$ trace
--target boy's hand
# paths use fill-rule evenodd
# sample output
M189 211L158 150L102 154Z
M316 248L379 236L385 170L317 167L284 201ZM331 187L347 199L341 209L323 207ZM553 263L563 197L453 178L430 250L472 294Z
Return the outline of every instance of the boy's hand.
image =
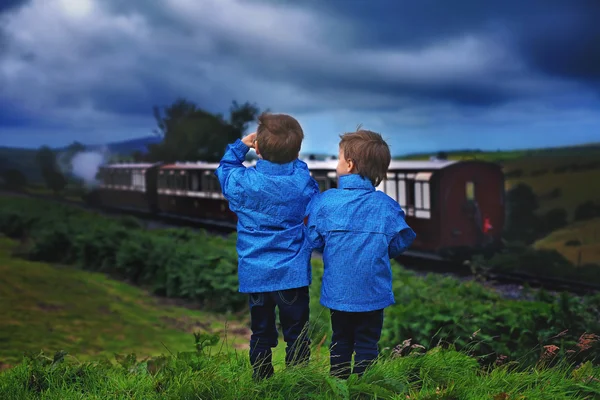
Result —
M254 143L255 145L256 137L256 132L254 132L250 134L242 139L242 142L250 148L255 148Z

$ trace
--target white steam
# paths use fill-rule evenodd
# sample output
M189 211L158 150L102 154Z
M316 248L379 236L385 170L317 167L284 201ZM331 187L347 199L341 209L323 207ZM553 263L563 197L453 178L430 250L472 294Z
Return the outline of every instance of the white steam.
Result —
M108 149L103 148L97 151L84 151L78 152L71 157L70 161L65 167L69 174L82 180L86 186L90 187L97 186L99 182L96 177L100 166L109 160L109 154Z

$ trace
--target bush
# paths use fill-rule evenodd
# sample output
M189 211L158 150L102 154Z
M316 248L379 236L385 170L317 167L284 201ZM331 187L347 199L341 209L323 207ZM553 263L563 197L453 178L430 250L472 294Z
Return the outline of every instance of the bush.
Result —
M245 297L238 292L237 271L237 256L234 236L225 238L194 232L188 229L169 229L162 231L145 231L137 219L129 216L110 219L94 213L37 200L0 198L0 232L10 237L21 239L26 238L25 256L33 260L60 263L74 264L83 269L106 272L135 284L144 285L157 294L197 301L218 310L234 310L245 304Z
M439 345L467 352L476 356L482 364L490 364L505 356L524 365L530 365L536 362L543 345L555 344L560 346L575 345L583 332L600 332L600 295L581 299L567 295L556 297L542 291L530 301L505 299L499 294L476 282L462 282L457 279L434 274L421 278L394 263L393 270L394 276L393 287L396 304L385 310L384 325L380 344L380 348L391 348L411 338L412 344L419 344L429 349ZM318 344L324 337L331 338L329 311L319 304L319 290L323 267L321 260L313 260L313 284L311 288L311 338ZM566 330L561 336L553 337Z
M543 216L545 228L547 232L551 232L562 228L567 225L567 211L561 208L557 208L549 211Z
M600 216L600 205L595 204L592 200L587 202L583 203L578 206L575 211L574 218L576 221L587 220L595 218Z

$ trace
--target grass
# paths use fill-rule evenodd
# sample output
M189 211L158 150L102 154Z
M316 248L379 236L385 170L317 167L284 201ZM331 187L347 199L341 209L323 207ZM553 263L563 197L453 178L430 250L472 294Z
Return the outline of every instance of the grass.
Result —
M58 197L62 199L71 201L76 202L83 202L81 195L83 190L72 185L67 186L63 192L59 193ZM25 188L25 192L33 195L37 195L55 197L55 193L51 190L41 185L31 185Z
M28 261L11 256L17 243L0 236L0 313L2 320L0 331L0 364L13 365L21 360L24 352L54 351L65 350L84 360L101 357L112 357L114 353L135 352L142 356L157 355L169 351L177 352L193 346L194 339L191 333L195 331L214 333L223 333L228 319L229 339L235 347L244 347L249 339L245 319L232 315L228 316L180 307L166 300L148 295L144 290L107 278L104 274Z
M538 241L534 245L536 249L553 249L558 251L575 265L582 265L587 263L600 265L600 218L596 218L591 220L576 222L562 229L553 232L544 238ZM579 242L580 244L576 245L572 242ZM574 245L567 245L570 241Z
M121 360L119 364L104 362L81 363L58 354L53 357L44 356L32 357L21 364L0 374L0 397L5 400L46 399L246 399L411 399L418 400L449 399L591 399L600 397L600 369L588 363L575 367L560 361L551 367L556 355L551 355L534 368L520 369L513 364L482 369L474 358L454 350L437 347L425 353L415 350L409 354L395 357L386 354L360 378L353 376L345 382L329 376L327 360L314 356L307 367L283 369L267 380L255 383L251 377L251 369L246 357L240 357L237 352L223 351L219 352L191 351L173 356L142 360L131 357Z
M520 183L524 183L531 187L535 194L538 196L540 205L539 212L543 213L555 208L564 208L572 221L576 207L589 200L600 201L600 185L595 183L600 182L600 169L595 170L590 170L557 174L551 172L538 176L527 176L516 179L508 179L506 187L508 190ZM555 198L543 198L555 189L559 189L561 192L560 196Z

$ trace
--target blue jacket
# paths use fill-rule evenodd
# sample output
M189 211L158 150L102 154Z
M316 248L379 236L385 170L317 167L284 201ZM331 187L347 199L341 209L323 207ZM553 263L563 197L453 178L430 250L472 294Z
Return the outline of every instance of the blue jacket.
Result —
M237 232L237 244L239 291L243 293L252 293L282 290L306 286L311 283L311 269L310 262L312 250L307 241L304 220L306 208L313 196L319 193L318 183L310 176L306 163L297 159L287 164L278 164L263 160L258 160L256 166L247 168L242 164L249 149L239 138L228 147L215 174L219 179L224 197L229 201L229 208L238 215Z
M392 276L390 259L398 256L411 245L417 234L404 221L404 212L396 201L381 191L376 191L371 182L357 174L342 175L339 179L338 188L326 191L315 197L309 206L309 217L307 227L309 239L314 248L323 251L324 272L321 290L321 305L334 310L353 312L365 312L384 308L395 303L392 287Z

